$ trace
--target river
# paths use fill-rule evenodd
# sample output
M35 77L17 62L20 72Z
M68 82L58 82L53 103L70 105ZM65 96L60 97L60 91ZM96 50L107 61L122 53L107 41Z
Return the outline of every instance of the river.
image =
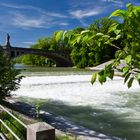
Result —
M26 75L26 77L22 79L20 88L17 91L13 92L19 100L33 104L39 100L41 103L42 108L49 112L59 116L62 116L67 119L75 123L104 134L121 138L123 140L140 140L140 90L139 86L135 80L132 88L128 89L126 85L123 84L123 79L119 77L115 77L113 81L109 80L103 85L101 85L97 82L92 86L90 82L92 71L86 70L67 68L50 68L24 67L23 75Z

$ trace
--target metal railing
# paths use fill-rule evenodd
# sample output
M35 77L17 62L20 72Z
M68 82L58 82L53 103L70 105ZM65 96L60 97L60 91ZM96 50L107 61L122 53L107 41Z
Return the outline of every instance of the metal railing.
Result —
M23 140L24 139L25 140L26 138L26 132L27 126L21 121L6 109L1 105L0 106L1 112L2 110L1 116L3 116L2 114L3 112L7 113L10 117L11 118L15 121L25 129L25 136L23 136L24 134L21 129L17 127L14 123L10 121L7 117L2 119L2 117L0 119L0 128L1 134L2 132L5 136L4 132L1 131L3 131L2 128L4 128L15 138L13 139L19 140ZM17 132L19 132L22 136L23 137L25 138L19 138L21 137L17 135L8 125L6 121L8 121L12 126L13 127L15 128Z

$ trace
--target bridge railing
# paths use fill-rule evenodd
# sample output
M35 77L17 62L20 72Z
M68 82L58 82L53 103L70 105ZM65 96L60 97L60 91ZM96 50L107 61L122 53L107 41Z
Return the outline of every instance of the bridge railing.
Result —
M27 135L26 137L26 135L27 125L26 125L11 113L1 105L0 106L1 113L0 116L0 130L3 135L4 133L5 139L16 140L26 140Z
M51 126L48 124L44 122L40 122L33 124L27 125L25 124L16 117L10 112L1 105L0 106L0 139L5 140L45 140L43 139L51 140L55 140L55 129ZM3 138L1 137L3 136ZM1 135L2 133L2 136Z

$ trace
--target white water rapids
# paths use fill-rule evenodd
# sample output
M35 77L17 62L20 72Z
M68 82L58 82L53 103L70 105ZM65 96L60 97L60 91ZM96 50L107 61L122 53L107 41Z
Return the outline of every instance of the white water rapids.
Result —
M44 103L46 103L46 111L52 111L54 114L66 117L66 118L90 129L99 131L108 135L116 136L127 140L134 138L135 140L139 140L140 120L140 88L137 82L135 80L132 87L128 90L127 85L124 85L124 79L120 77L115 77L113 81L109 79L105 84L101 85L98 81L92 86L90 82L91 78L91 75L65 75L63 76L28 76L22 79L20 88L12 93L17 97L24 96L24 99L28 99L27 97L42 99L45 99ZM47 101L52 101L52 103L47 103ZM137 128L137 131L134 130Z
M127 102L129 97L128 95L129 93L138 92L140 91L139 85L135 82L134 82L133 86L129 89L126 87L128 86L123 84L123 79L119 77L115 77L113 81L112 80L108 80L104 85L101 85L97 82L93 85L90 84L91 75L70 75L68 76L43 76L37 77L39 76L27 77L21 80L21 86L18 90L13 93L17 95L18 96L25 96L35 98L56 100L59 101L72 105L93 106L109 109L109 108L114 110L121 106Z

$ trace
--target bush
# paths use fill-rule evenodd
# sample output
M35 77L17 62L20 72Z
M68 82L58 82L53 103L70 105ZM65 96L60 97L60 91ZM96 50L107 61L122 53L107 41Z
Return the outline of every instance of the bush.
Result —
M14 64L12 60L10 60L10 59L6 54L2 48L1 46L0 49L0 100L4 99L5 97L10 96L11 91L13 91L19 88L19 83L22 77L23 76L19 76L20 72L20 71L15 69L14 66Z

